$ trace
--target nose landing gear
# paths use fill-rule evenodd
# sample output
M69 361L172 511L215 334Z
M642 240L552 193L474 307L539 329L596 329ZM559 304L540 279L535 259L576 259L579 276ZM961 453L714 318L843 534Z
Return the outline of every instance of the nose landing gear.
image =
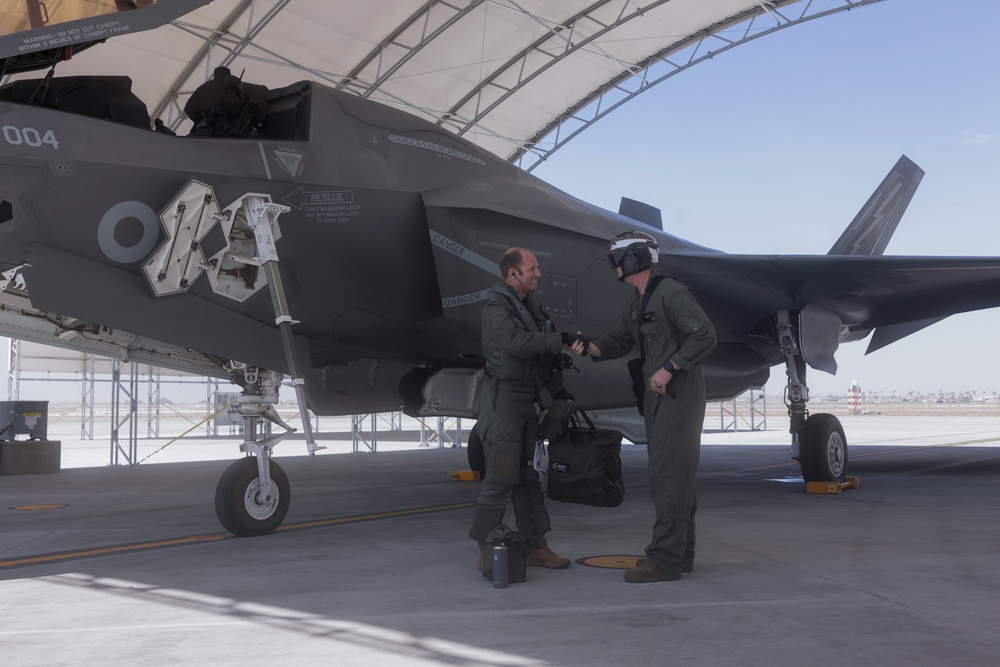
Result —
M265 371L258 376L256 370L244 368L243 394L237 399L237 410L244 421L244 440L240 450L253 455L236 461L224 472L217 485L215 500L217 517L224 528L235 535L242 537L257 536L271 533L282 523L288 511L290 499L290 485L284 470L271 459L271 449L293 431L278 415L272 406L278 401L278 389L282 377L280 373ZM272 436L263 435L260 428L266 420L283 428L285 432Z

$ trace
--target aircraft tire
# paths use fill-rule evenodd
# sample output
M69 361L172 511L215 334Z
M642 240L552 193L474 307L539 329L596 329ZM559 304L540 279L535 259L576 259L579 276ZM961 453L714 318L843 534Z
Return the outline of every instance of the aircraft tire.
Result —
M483 443L475 427L470 431L467 446L467 453L470 469L479 473L480 478L484 478L486 465Z
M800 441L799 463L804 481L843 482L846 476L848 457L848 446L842 425L836 417L829 414L822 413L809 416L805 423Z
M246 457L238 460L228 467L217 484L215 502L217 515L223 527L236 536L245 537L264 535L273 532L283 521L288 511L290 499L290 484L284 471L275 461L270 461L271 500L264 503L259 502L258 492L260 485L256 457Z

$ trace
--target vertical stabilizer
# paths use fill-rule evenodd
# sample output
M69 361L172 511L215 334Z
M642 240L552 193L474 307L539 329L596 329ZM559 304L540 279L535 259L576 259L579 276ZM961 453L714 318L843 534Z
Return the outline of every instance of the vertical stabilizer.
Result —
M861 255L875 256L882 255L925 172L904 155L900 158L851 223L830 250L828 255Z
M619 210L619 214L648 225L656 229L663 230L663 226L661 214L659 209L651 205L624 197L622 197Z

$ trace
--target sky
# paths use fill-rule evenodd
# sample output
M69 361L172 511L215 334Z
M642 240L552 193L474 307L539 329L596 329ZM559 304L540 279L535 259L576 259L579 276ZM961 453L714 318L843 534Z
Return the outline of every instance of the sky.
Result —
M995 46L1000 4L991 0L888 0L794 26L730 50L677 75L638 96L572 140L532 172L536 176L587 202L616 211L622 195L660 207L666 232L726 252L773 254L825 254L899 157L905 154L927 172L887 249L885 255L1000 255L1000 50ZM956 315L866 357L867 340L842 345L836 356L840 368L835 376L810 369L807 379L813 395L843 394L854 380L865 390L893 394L952 392L1000 393L1000 354L995 349L1000 323L1000 309ZM773 368L766 392L779 394L786 381L782 366Z

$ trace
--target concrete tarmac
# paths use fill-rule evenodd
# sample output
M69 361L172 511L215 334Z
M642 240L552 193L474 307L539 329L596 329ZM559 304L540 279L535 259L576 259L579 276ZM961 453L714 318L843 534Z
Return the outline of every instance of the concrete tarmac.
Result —
M448 480L449 471L467 468L465 449L426 449L318 456L277 456L292 483L292 507L281 531L259 538L235 538L223 533L214 513L215 484L230 460L74 468L51 474L0 477L0 639L5 667L68 665L447 665L498 666L867 664L872 665L994 665L1000 652L1000 417L865 417L843 418L850 448L849 474L860 477L860 487L835 495L808 495L788 454L786 426L772 419L769 432L706 433L698 482L698 546L695 570L675 583L626 584L620 568L585 565L600 556L641 556L654 518L647 492L644 446L623 446L627 500L613 510L550 502L552 549L576 561L565 571L529 568L527 582L496 590L475 568L476 548L467 535L479 483Z

